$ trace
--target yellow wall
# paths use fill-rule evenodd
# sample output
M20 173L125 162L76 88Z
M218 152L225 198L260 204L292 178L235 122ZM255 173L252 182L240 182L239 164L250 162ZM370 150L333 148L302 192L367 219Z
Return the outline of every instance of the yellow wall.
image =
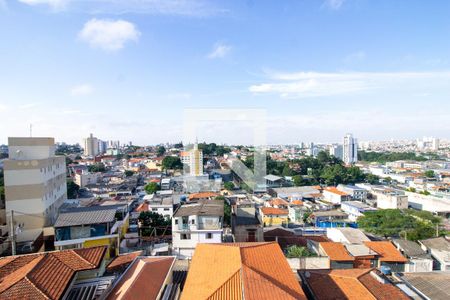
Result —
M264 216L263 219L263 223L266 225L264 226L281 225L284 223L288 223L288 216L277 216L279 217Z
M83 248L87 248L99 246L108 246L107 253L106 251L105 258L107 259L111 258L110 255L110 248L112 245L115 249L116 255L118 255L119 248L118 250L117 245L117 239L115 238L102 238L104 239L99 239L87 241L86 240L83 244Z

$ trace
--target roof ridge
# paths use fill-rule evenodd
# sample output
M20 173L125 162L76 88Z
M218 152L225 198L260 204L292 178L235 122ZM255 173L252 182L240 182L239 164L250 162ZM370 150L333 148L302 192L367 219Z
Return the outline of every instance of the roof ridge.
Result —
M46 299L51 299L51 297L50 297L36 285L27 277L29 276L25 276L24 279L25 280L31 284L38 292L39 293L43 295Z
M26 264L5 276L1 282L0 283L0 293L1 293L7 290L16 284L23 279L28 277L28 276L37 265L42 261L44 256L38 256ZM26 273L22 276L20 276L21 271Z
M84 261L88 263L91 267L95 268L96 266L81 255L76 251L74 250L76 249L70 249L72 250L68 250L70 251L76 255ZM60 260L62 262L66 265L71 269L73 270L73 269L62 261ZM84 249L83 247L82 249Z

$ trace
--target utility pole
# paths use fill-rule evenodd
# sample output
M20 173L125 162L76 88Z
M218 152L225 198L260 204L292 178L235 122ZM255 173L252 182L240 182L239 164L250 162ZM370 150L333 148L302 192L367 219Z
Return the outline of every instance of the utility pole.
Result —
M11 241L12 255L16 255L16 243L15 239L16 239L15 233L14 218L14 212L15 211L11 210L10 223L10 237Z
M436 224L436 237L439 237L439 224Z

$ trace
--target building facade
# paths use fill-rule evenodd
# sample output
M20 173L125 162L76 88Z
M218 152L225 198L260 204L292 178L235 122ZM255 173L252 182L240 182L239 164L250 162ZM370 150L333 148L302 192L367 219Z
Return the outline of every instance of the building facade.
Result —
M350 134L348 134L344 137L343 150L343 160L345 164L353 164L357 162L358 160L358 148L357 139L352 136L354 135Z
M5 160L4 169L5 191L5 205L6 213L8 220L14 210L14 222L21 230L38 229L52 225L57 217L58 209L67 197L65 156L55 156L55 145L54 138L27 138L14 137L8 138L9 148L9 159Z
M85 139L84 140L84 155L93 157L99 154L99 141L95 136L94 138L92 132L89 137Z
M187 173L191 176L202 176L203 174L203 153L202 151L198 149L198 143L194 143L194 148L188 151L185 151L181 153L181 159L182 163L189 167L189 172Z

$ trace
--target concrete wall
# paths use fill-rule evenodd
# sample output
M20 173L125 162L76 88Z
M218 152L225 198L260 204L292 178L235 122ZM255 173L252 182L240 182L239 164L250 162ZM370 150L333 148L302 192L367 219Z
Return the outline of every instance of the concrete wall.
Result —
M287 258L287 260L292 270L303 270L326 269L330 269L330 261L328 257L305 257L303 258Z

